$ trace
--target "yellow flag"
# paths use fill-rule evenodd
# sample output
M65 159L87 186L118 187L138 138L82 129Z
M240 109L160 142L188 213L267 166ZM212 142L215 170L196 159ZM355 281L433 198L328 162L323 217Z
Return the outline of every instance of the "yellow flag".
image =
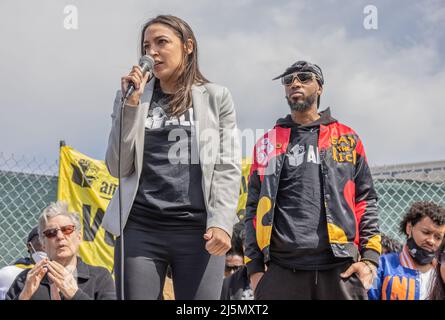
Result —
M102 266L113 272L114 250L115 241L114 237L100 226L107 207L112 197L118 186L118 179L110 175L104 162L89 157L79 152L68 146L64 146L60 148L60 163L57 198L68 203L70 210L79 213L82 226L83 240L80 246L79 253L81 257L86 263L97 266ZM248 176L249 177L251 162L248 158L243 158L242 163L242 173L239 198L237 210L237 215L240 220L244 220L247 197Z
M115 238L100 226L106 209L114 193L118 186L118 180L110 175L105 165L104 161L95 160L79 152L68 146L63 146L60 150L60 167L58 185L58 200L66 201L69 205L70 210L79 213L82 226L83 240L80 246L79 253L80 257L87 263L91 265L106 267L111 272L113 268Z
M247 158L243 158L242 161L242 173L239 198L237 210L237 214L240 221L244 219L245 215L246 201L247 203L248 179L249 175L251 166L251 159Z

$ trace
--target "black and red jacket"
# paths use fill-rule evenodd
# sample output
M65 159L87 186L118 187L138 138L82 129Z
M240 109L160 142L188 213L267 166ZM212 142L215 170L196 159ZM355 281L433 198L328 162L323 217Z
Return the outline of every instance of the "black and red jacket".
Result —
M381 248L381 239L378 224L377 195L374 189L371 173L367 161L363 145L357 134L350 128L335 120L326 125L320 124L318 143L320 158L324 202L326 213L329 242L335 256L341 258L351 257L355 261L362 259L371 261L378 265ZM278 125L264 135L255 145L252 165L250 173L245 222L246 234L246 245L245 258L249 274L257 272L263 272L266 264L270 261L270 253L269 249L273 226L275 202L281 173L290 138L291 129Z

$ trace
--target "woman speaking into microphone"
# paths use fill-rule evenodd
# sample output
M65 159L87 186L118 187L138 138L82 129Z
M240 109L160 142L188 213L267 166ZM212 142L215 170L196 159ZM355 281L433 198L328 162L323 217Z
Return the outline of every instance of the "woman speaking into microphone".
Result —
M117 95L112 116L112 126L106 156L106 163L112 176L118 176L120 163L121 212L120 216L118 191L114 194L104 218L103 227L118 237L122 226L124 242L124 272L120 271L121 253L119 237L115 251L115 268L117 291L121 290L122 273L125 299L161 299L167 267L171 266L175 299L219 299L223 280L225 253L230 249L230 239L233 225L236 221L236 211L241 173L240 148L233 102L228 89L209 82L199 70L197 41L189 25L178 17L167 15L160 15L144 24L141 34L141 55L148 55L155 61L152 71L144 74L139 66L134 66L129 74L121 78L121 90ZM134 92L122 103L130 83L135 87Z

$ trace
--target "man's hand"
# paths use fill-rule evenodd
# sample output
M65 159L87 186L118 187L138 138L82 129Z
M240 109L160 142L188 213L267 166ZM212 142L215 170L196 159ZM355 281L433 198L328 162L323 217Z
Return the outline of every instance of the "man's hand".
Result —
M70 272L60 264L55 261L49 261L48 266L48 278L53 281L54 285L59 289L68 300L72 299L75 294L78 290L77 280L74 278L72 273Z
M341 278L346 278L350 277L353 273L357 273L357 275L359 279L362 283L365 289L368 290L370 289L374 280L374 276L376 273L376 267L370 264L361 261L359 262L353 263L346 271L340 274Z
M253 291L254 293L259 282L264 275L264 272L255 272L257 273L253 273L250 277L250 284Z
M216 227L212 227L208 229L204 235L204 238L207 242L205 247L208 252L213 255L221 256L225 255L227 251L231 248L231 240L228 234L223 230Z

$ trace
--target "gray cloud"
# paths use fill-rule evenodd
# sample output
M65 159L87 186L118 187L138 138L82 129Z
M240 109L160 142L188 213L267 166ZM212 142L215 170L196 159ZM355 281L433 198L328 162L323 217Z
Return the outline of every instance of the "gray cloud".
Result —
M331 106L334 117L356 129L364 141L371 165L439 160L445 158L442 122L445 117L440 94L445 86L444 41L445 12L440 1L424 1L421 5L416 1L372 1L379 11L379 30L368 31L363 28L363 9L368 1L353 1L347 6L341 1L226 1L222 2L206 1L133 1L117 4L104 1L46 1L1 1L0 6L0 37L2 44L0 58L2 101L2 115L0 119L1 151L13 153L58 158L58 139L64 139L75 148L96 158L104 157L110 123L110 115L115 92L119 86L119 80L137 60L138 33L143 22L160 13L170 13L180 16L190 23L198 38L201 68L208 78L229 88L235 101L240 129L270 128L278 117L284 116L288 111L282 86L271 79L296 60L302 58L314 61L322 67L326 78L321 107ZM66 31L63 27L63 6L73 4L79 8L79 30Z

